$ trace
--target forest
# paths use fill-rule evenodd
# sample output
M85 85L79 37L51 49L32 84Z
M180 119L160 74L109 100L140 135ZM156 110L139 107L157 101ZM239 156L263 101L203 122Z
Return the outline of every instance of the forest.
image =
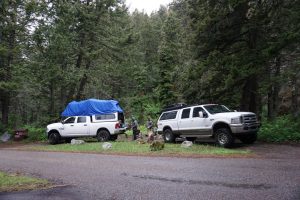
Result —
M44 128L50 122L58 121L61 113L69 102L91 98L102 99L117 99L124 110L127 118L135 115L141 123L149 116L156 120L160 111L164 106L176 103L198 104L211 103L223 104L234 110L250 111L255 113L267 123L277 123L277 121L298 124L295 129L299 130L300 124L300 0L175 0L166 7L161 6L159 10L149 15L139 11L129 12L124 0L0 0L0 95L1 121L0 130L20 127L27 125ZM299 131L296 140L300 140Z

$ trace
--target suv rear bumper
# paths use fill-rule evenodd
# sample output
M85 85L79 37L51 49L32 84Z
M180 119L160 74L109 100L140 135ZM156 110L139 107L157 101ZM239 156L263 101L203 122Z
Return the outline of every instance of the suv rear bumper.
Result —
M259 130L260 124L261 123L254 123L250 124L234 124L234 125L232 124L230 125L231 131L233 134L245 133L256 132Z

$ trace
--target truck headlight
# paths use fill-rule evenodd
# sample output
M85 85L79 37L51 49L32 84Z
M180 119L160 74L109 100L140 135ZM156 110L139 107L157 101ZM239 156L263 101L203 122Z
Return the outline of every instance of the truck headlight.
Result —
M242 121L242 116L239 117L231 118L231 124L242 124L243 120Z

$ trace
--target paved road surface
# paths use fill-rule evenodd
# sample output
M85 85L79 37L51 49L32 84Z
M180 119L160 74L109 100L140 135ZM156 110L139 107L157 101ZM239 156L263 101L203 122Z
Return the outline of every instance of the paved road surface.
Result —
M256 146L260 158L199 158L195 159L181 158L150 157L118 156L92 154L41 152L31 152L0 149L0 170L26 172L27 174L49 179L58 184L64 184L68 186L47 190L6 193L0 193L0 200L12 199L16 200L31 199L29 200L48 199L54 200L71 199L140 199L163 200L167 199L178 200L192 199L245 200L282 200L286 199L295 200L300 200L300 147L283 146L266 146Z

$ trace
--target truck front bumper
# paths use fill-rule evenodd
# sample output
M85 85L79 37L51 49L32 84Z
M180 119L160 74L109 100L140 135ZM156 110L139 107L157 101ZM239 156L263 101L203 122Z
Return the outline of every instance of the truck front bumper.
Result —
M259 130L260 124L261 123L254 123L252 124L232 124L230 125L231 131L234 134L242 134L246 133L257 132Z

